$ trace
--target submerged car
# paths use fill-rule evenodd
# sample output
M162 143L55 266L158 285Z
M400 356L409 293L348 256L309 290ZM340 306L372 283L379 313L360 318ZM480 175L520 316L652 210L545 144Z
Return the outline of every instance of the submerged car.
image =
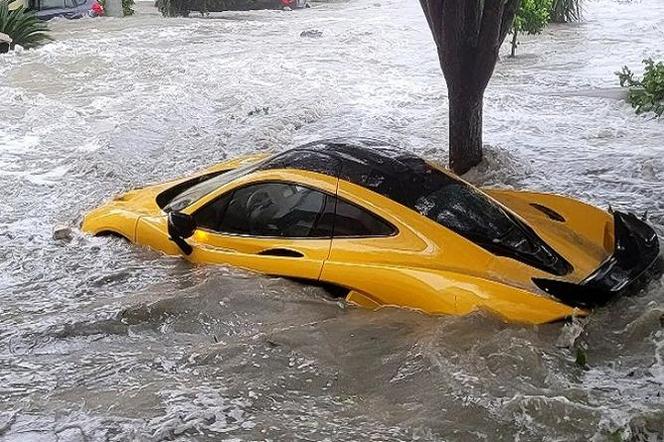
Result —
M517 190L478 189L444 169L410 153L373 140L337 139L312 143L271 156L260 154L224 162L193 176L129 192L85 215L81 229L92 234L115 234L170 255L180 254L194 263L220 263L334 287L351 302L369 308L396 306L437 314L464 315L480 309L490 311L509 321L538 324L589 314L591 308L601 305L630 285L655 262L659 254L659 242L655 230L632 214L608 212L565 196Z
M92 12L97 4L97 0L28 0L27 3L29 9L34 11L36 16L42 20L49 20L58 17L63 17L69 19L76 19L94 15Z
M245 11L269 9L301 9L310 7L306 0L180 0L176 1L168 0L156 0L155 5L164 16L188 16L190 12L197 11L204 15L213 12L238 11Z

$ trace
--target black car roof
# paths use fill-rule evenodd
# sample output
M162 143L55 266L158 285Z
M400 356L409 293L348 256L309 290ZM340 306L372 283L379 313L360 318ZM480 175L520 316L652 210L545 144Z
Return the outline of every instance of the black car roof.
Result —
M273 157L261 165L260 170L283 168L299 169L321 173L332 176L348 175L352 172L359 173L376 169L386 175L392 175L400 169L399 159L403 157L419 158L412 154L380 141L366 138L337 138L312 142L286 151Z
M418 194L423 190L421 187L432 167L423 159L407 151L377 140L362 138L338 138L313 142L288 150L269 159L259 165L258 170L285 169L296 169L320 173L342 179L372 190L389 198L402 203L413 198L408 194L415 190ZM456 181L456 179L444 174L451 181Z

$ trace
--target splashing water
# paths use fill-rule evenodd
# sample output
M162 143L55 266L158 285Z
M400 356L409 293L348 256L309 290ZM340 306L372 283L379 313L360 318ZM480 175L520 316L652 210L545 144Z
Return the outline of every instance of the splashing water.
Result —
M446 94L431 37L417 2L355 0L347 3L316 4L308 10L223 13L208 19L162 19L148 3L140 3L135 18L53 21L55 42L39 49L0 56L0 299L0 440L370 440L663 440L664 434L664 306L662 281L653 281L645 291L599 310L583 323L529 327L507 324L480 314L464 318L431 317L395 309L371 313L337 303L319 289L220 267L198 267L114 239L86 237L75 230L70 241L53 241L53 229L58 223L76 227L83 213L126 189L178 176L237 154L266 149L278 150L316 139L337 136L375 136L442 162L446 156ZM588 1L584 23L552 26L542 36L524 41L516 59L502 58L487 92L485 111L486 162L468 177L477 183L566 193L598 205L647 212L660 233L664 233L664 125L635 114L616 89L615 71L625 64L637 66L644 57L664 58L664 3L658 0L632 2ZM585 347L588 369L575 365L575 346ZM319 30L318 38L300 38L301 32Z

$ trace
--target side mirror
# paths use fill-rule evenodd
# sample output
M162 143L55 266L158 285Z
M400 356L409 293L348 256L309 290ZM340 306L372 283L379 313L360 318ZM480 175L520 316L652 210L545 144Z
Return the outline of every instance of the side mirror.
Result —
M190 255L194 249L184 240L192 236L196 228L196 223L193 217L190 215L175 211L173 211L168 214L168 233L171 240L175 242L186 255Z

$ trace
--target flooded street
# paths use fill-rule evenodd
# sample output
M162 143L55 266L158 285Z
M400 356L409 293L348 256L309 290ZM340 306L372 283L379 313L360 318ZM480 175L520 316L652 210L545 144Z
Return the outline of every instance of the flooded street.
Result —
M307 10L224 13L211 18L163 19L149 3L140 3L135 17L52 21L54 42L40 49L0 55L0 441L167 440L495 440L664 441L664 280L653 281L644 291L600 309L579 325L514 326L480 313L466 318L428 316L400 310L364 311L332 299L321 289L223 267L193 265L116 239L87 237L76 230L84 213L125 190L192 172L230 157L256 150L278 150L332 135L378 137L440 161L447 161L447 98L433 43L418 1L356 0L317 4ZM664 59L664 2L659 0L587 2L584 23L550 26L541 37L524 39L516 59L502 58L486 93L485 111L486 162L468 178L485 185L522 187L568 194L600 206L647 213L661 236L664 232L664 122L636 115L617 89L616 71L626 64L640 73L642 58ZM70 240L54 241L53 230L58 224L74 227ZM587 347L587 371L575 364L577 346ZM321 30L321 38L300 37L302 30Z

